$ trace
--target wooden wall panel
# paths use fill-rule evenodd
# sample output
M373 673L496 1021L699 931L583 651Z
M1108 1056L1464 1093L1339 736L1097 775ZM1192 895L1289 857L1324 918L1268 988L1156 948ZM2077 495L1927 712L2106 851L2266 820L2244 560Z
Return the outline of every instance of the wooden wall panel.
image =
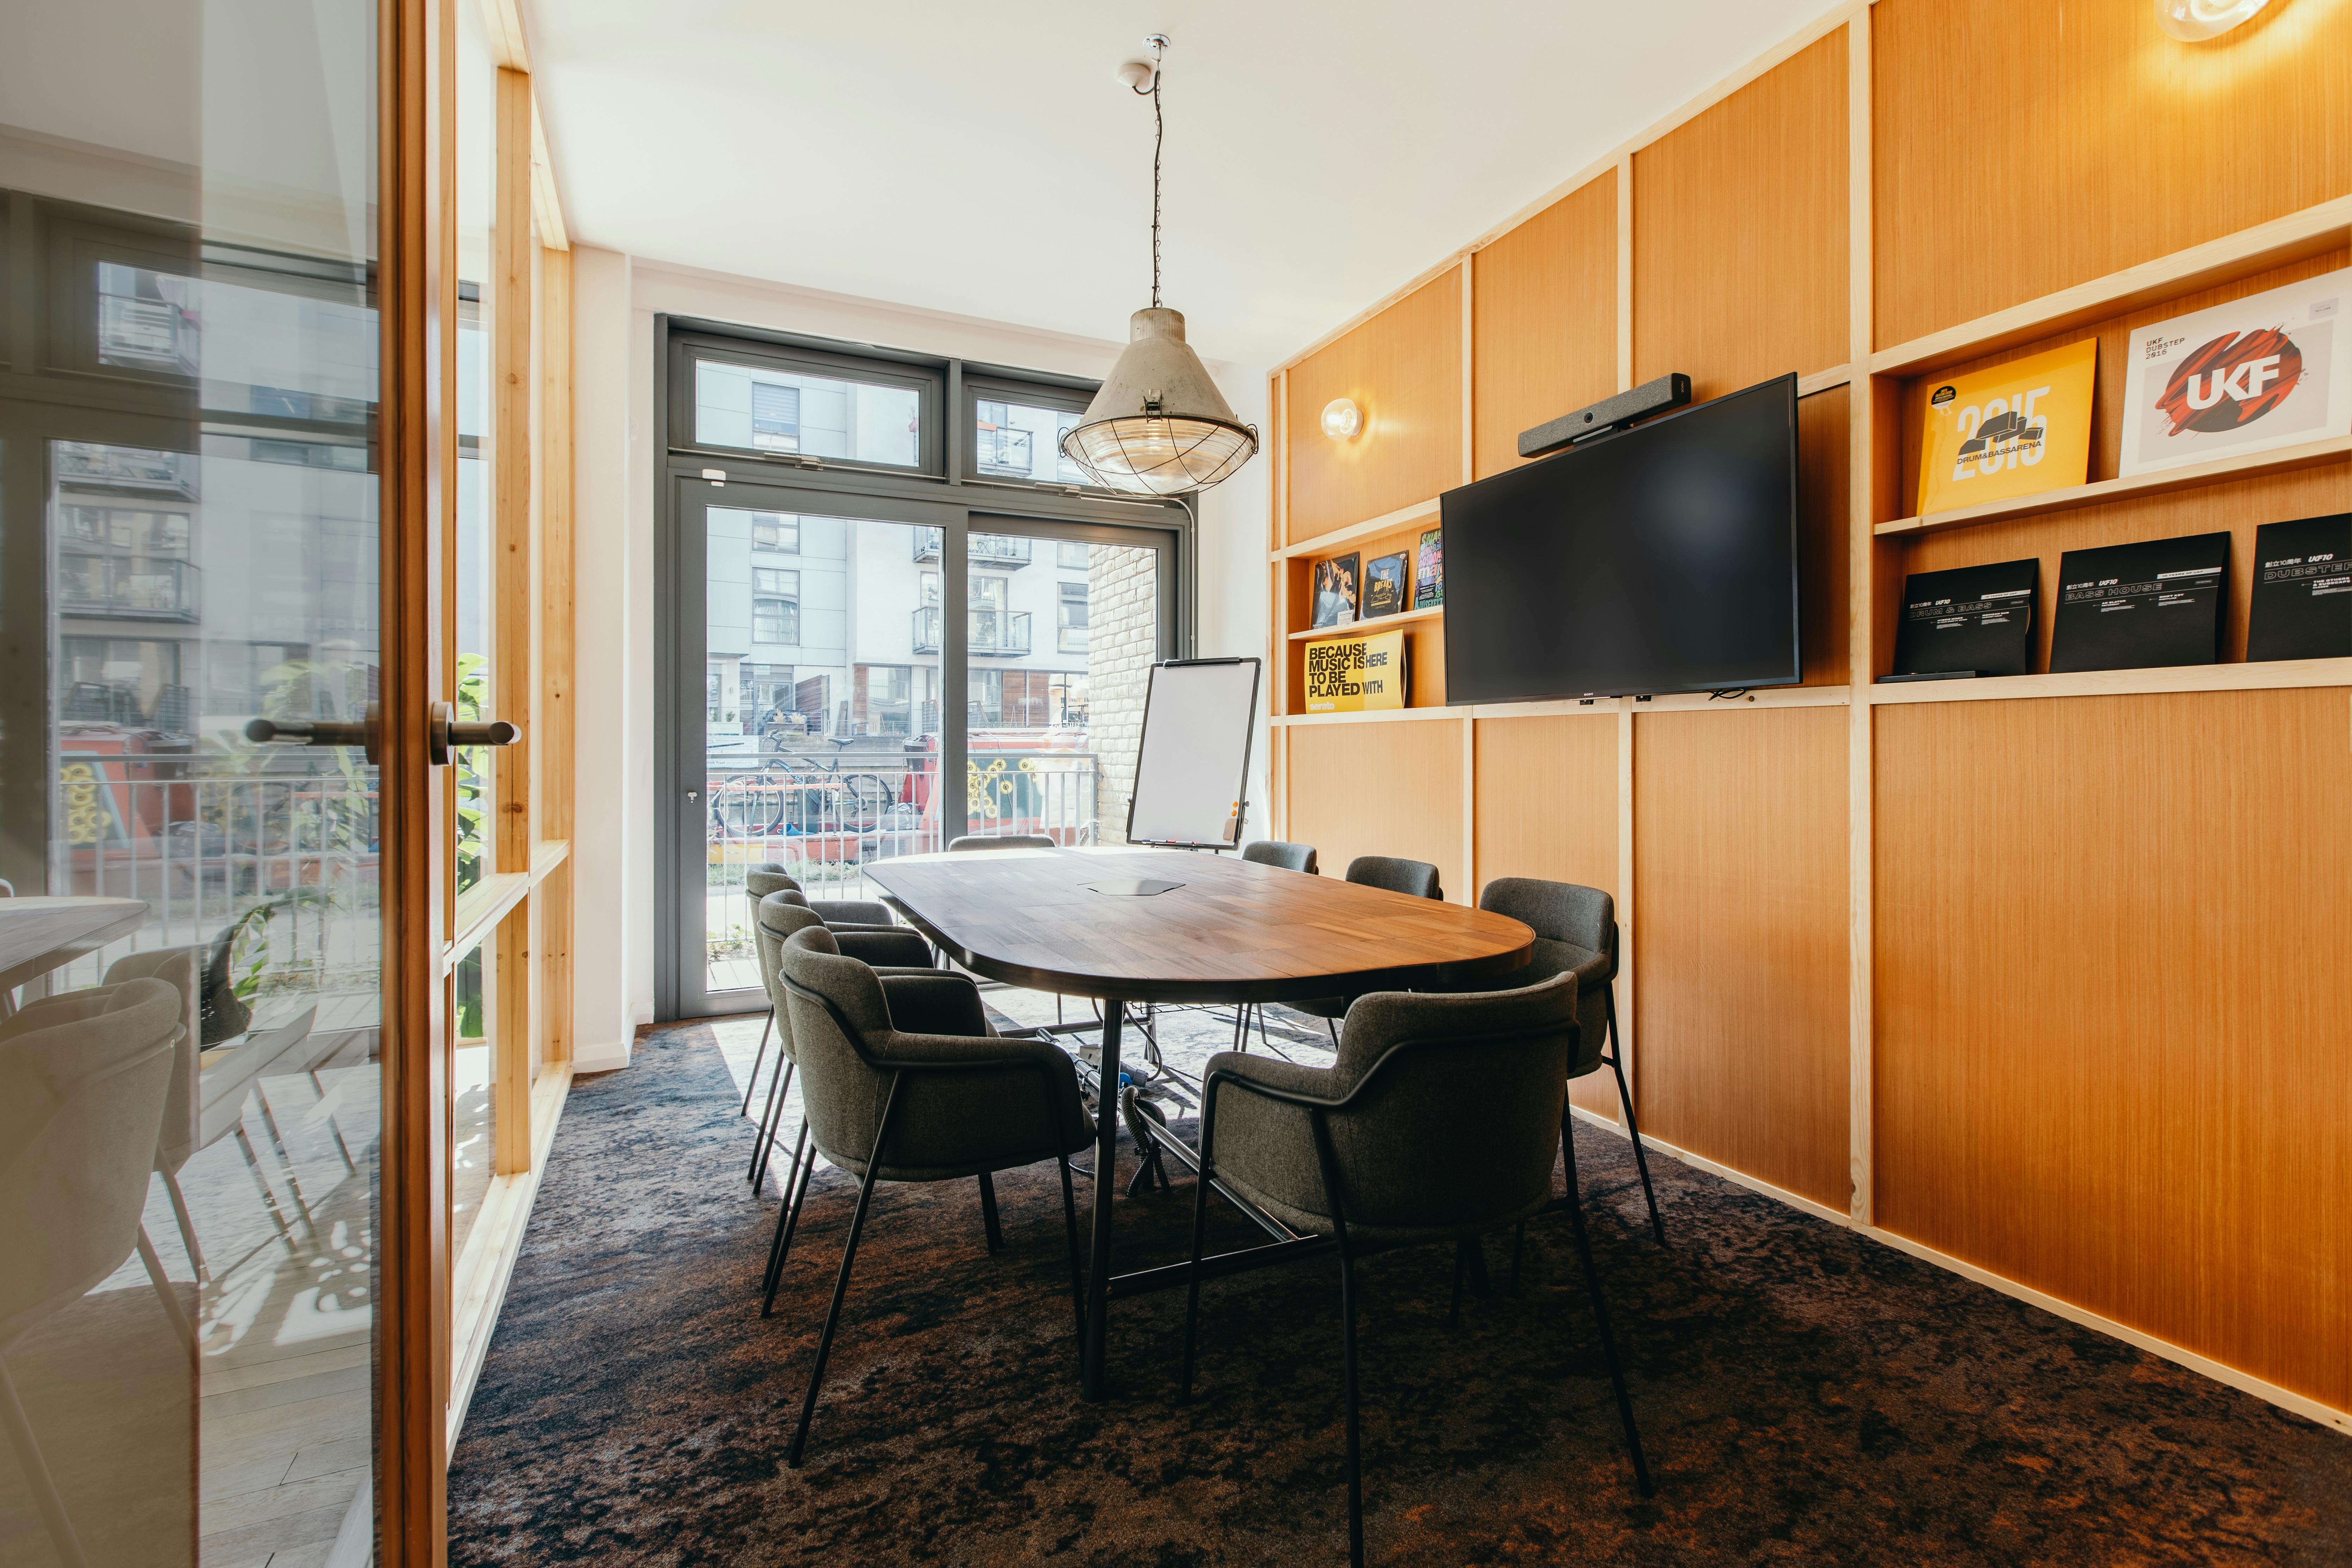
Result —
M1852 576L1850 388L1837 387L1799 401L1801 641L1805 685L1844 685L1849 679L1848 648L1851 628L1849 585Z
M1886 0L1873 7L1876 347L1890 346L2300 209L2352 190L2352 5L2278 5L2223 42L2183 46L2160 34L2143 3L2075 3L2047 12L2032 26L2000 7L1941 0Z
M1890 707L1878 712L1876 1173L1879 1223L1933 1247L2336 1406L2352 1406L2352 840L2339 829L2352 792L2351 691L2324 689Z
M1521 431L1608 395L1616 389L1617 248L1617 178L1613 168L1570 194L1473 257L1474 471L1480 478L1519 465L1516 439Z
M1640 714L1634 722L1634 967L1638 1111L1645 1132L1843 1212L1848 1201L1848 713L1837 707Z
M1297 542L1428 500L1462 483L1462 285L1458 268L1449 270L1289 370L1286 405L1289 542ZM1364 428L1346 443L1333 442L1320 432L1320 412L1331 399L1352 398L1363 412Z
M1612 711L1588 714L1479 720L1475 723L1475 880L1478 889L1497 877L1529 877L1580 884L1618 893L1618 719ZM1620 1109L1613 1080L1605 1071L1576 1080L1570 1086L1571 1100L1584 1109L1616 1121Z
M1680 370L1692 377L1695 397L1704 400L1787 372L1807 374L1847 363L1850 338L1846 37L1841 27L1633 157L1634 382Z
M1288 832L1289 840L1316 846L1323 875L1339 877L1356 856L1378 854L1436 864L1446 897L1459 901L1468 884L1462 860L1462 744L1460 721L1447 719L1297 725L1288 729Z

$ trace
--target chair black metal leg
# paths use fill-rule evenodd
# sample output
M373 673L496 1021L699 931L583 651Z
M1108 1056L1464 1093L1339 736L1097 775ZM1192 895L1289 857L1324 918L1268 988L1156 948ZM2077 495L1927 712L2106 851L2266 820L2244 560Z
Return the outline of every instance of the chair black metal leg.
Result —
M1335 1052L1339 1049L1339 1043L1336 1021L1327 1017L1327 1030L1330 1036L1331 1045Z
M763 1283L762 1318L771 1315L781 1276L814 1172L814 1157L803 1167L803 1152L808 1137L808 1124L804 1119L796 1142L777 1220L777 1226Z
M983 1173L977 1176L987 1246L990 1254L993 1254L1003 1249L1003 1242L995 1193L991 1173Z
M1465 1244L1468 1250L1469 1279L1473 1291L1479 1300L1492 1300L1494 1292L1483 1247L1483 1239L1475 1237L1465 1238Z
M1451 1299L1448 1319L1448 1326L1458 1330L1461 1326L1461 1311L1465 1278L1468 1262L1468 1241L1465 1239L1457 1242L1453 1275Z
M1520 1282L1521 1264L1527 1223L1523 1220L1515 1227L1511 1257L1511 1265L1508 1288L1515 1296L1518 1291Z
M1213 1130L1209 1124L1210 1110L1205 1104L1202 1110L1203 1127L1193 1221L1183 1351L1178 1403L1190 1404L1195 1365L1202 1264L1204 1246L1206 1204L1213 1183L1211 1153Z
M1627 1387L1622 1371L1599 1277L1580 1203L1568 1205L1583 1270L1628 1445L1639 1492L1645 1498L1656 1495L1646 1465Z
M787 1468L799 1468L855 1258L879 1166L882 1162L900 1077L894 1073L887 1093L877 1135L870 1148L852 1223L796 1431L788 1447L785 1461Z
M1662 1246L1666 1241L1633 1102L1615 1049L1615 1022L1612 998L1607 1005L1611 1047L1606 1058L1615 1077L1629 1134L1631 1138L1655 1238Z
M1079 1264L1078 1243L1073 1187L1069 1164L1066 1156L1057 1159L1061 1179L1066 1217L1066 1236L1076 1338L1080 1346L1085 1342L1085 1289Z
M771 1086L759 1123L760 1134L756 1141L751 1163L747 1168L747 1181L756 1187L760 1181L761 1163L771 1128L780 1104L783 1078L789 1064L781 1050L772 1071Z
M743 1104L740 1114L748 1118L750 1101L755 1092L757 1077L764 1058L770 1034L775 1023L775 1014L773 1007L764 1024L758 1052L747 1079Z
M773 1109L763 1120L751 1180L755 1192L761 1187L780 1131L782 1118L787 1104L793 1080L796 1071L796 1062L784 1059L780 1052L778 1081L772 1091Z
M1351 1568L1362 1568L1364 1557L1360 1468L1360 1430L1358 1383L1358 1358L1352 1259L1340 1229L1340 1277L1343 1331L1346 1428L1346 1454ZM1457 1267L1457 1307L1459 1273Z

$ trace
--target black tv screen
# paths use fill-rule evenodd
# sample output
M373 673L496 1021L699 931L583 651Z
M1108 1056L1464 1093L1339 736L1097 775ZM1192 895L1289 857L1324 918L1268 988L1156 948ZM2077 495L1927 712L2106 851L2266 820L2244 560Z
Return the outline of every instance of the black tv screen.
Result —
M1746 689L1798 683L1802 679L1799 628L1796 377L1790 374L1649 422L1446 493L1441 498L1445 560L1444 680L1449 704Z

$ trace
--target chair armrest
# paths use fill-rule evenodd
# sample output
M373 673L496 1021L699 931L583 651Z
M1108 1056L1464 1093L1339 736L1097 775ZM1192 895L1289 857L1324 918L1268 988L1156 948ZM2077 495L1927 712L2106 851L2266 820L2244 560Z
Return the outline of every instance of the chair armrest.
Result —
M1577 977L1580 994L1591 992L1606 985L1615 977L1616 963L1613 952L1601 952L1572 967L1569 972Z
M809 907L829 925L868 925L888 927L896 924L887 907L875 900L809 900Z
M888 973L878 977L894 1027L905 1036L959 1037L995 1040L975 984L968 976L933 970L927 973Z
M931 970L937 973L928 943L917 933L900 927L887 931L864 930L836 931L833 933L840 953L876 967L891 966Z
M1336 1104L1334 1069L1280 1060L1263 1056L1222 1051L1210 1058L1203 1074L1204 1089L1213 1078L1234 1083L1238 1088L1269 1098L1301 1104Z

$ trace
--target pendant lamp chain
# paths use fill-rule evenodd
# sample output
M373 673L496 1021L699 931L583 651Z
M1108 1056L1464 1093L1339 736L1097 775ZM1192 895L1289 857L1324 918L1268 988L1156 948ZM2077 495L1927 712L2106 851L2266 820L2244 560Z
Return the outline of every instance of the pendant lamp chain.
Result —
M1152 264L1151 309L1161 308L1160 271L1161 268L1161 151L1164 139L1164 121L1160 95L1160 83L1164 67L1165 38L1156 35L1151 41L1154 61L1151 85L1148 95L1152 100L1155 118L1155 135L1153 166L1153 213L1151 229L1151 258ZM1142 89L1133 89L1139 95L1145 95Z

